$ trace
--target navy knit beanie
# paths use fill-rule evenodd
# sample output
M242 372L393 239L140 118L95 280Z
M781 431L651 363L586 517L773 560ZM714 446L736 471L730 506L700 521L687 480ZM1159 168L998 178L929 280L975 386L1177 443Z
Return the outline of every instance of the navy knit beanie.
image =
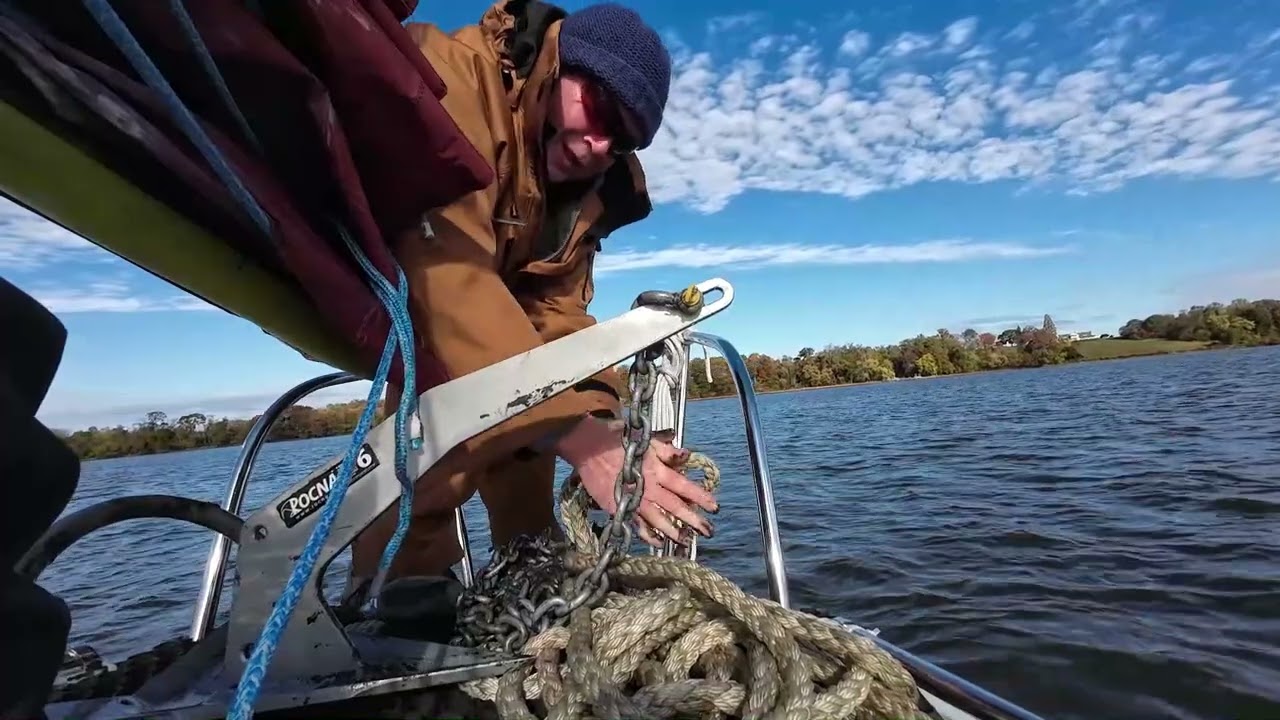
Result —
M589 6L570 14L563 20L559 37L560 62L563 67L581 72L600 82L633 114L640 126L641 137L634 138L639 148L647 147L653 140L660 125L670 86L671 60L657 33L645 24L634 11L612 2Z

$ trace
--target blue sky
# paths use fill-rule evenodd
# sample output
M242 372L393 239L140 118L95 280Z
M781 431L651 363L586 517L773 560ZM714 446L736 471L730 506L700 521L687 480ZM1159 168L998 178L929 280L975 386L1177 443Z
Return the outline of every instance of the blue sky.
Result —
M1210 301L1280 295L1280 6L1272 2L981 1L848 4L654 0L633 5L665 34L675 60L673 86L661 135L642 155L657 208L649 219L609 237L598 263L596 314L604 319L625 311L637 292L723 276L739 290L734 306L705 326L750 351L781 355L833 343L883 344L941 328L997 329L1052 313L1059 327L1112 333L1128 318ZM208 307L120 260L0 200L0 274L47 302L71 331L65 359L40 418L56 427L133 423L148 409L250 416L295 382L325 371L243 321ZM487 3L424 3L414 17L452 28L477 20ZM362 383L319 395L313 403L360 397L368 388Z

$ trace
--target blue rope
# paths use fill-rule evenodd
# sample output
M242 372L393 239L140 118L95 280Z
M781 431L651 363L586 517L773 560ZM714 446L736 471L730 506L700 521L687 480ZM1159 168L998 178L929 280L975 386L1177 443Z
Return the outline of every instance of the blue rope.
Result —
M374 285L375 292L386 308L392 320L392 329L398 337L404 372L402 392L396 415L396 429L395 470L402 489L397 527L385 549L379 565L379 573L370 589L370 595L376 596L382 580L398 552L409 526L415 484L407 472L407 451L399 441L407 437L413 450L420 450L423 444L422 427L417 405L413 326L408 310L408 285L400 266L396 266L399 288L395 289L372 264L361 249L340 224L335 224L339 235Z
M397 287L393 287L372 264L358 245L339 224L336 230L369 279L376 295L387 311L392 324L366 403L326 504L262 630L243 671L227 715L228 720L243 720L250 717L271 659L314 569L347 491L358 452L369 431L395 355L399 349L403 368L404 384L395 422L395 471L402 488L397 527L380 560L374 587L379 587L403 541L410 522L414 488L407 469L408 451L405 440L416 450L422 447L421 424L416 405L413 328L408 309L408 283L401 268L396 265ZM160 95L189 139L193 142L247 212L269 234L269 220L218 150L106 0L84 0L85 6L150 87ZM203 66L238 119L244 119L179 0L170 2L202 62ZM254 137L246 122L244 128L250 138Z
M371 425L378 398L382 390L398 338L395 334L389 334L366 404L353 433L353 441L344 457L329 498L311 535L295 563L291 574L271 611L242 673L226 717L230 720L243 720L252 717L253 709L272 656L311 575L350 483L354 463L360 447Z
M384 576L400 547L409 527L413 498L413 485L407 473L407 449L403 440L409 437L409 421L418 417L414 406L415 370L413 361L412 326L407 308L408 284L402 270L397 266L398 289L393 289L388 282L371 264L361 249L342 228L338 228L343 240L373 283L375 292L386 307L393 324L363 412L353 434L353 438L321 516L297 561L280 597L275 604L246 664L227 715L227 720L242 720L249 718L271 658L313 571L349 485L354 460L371 424L377 402L385 386L392 359L399 346L404 368L404 388L395 421L395 471L402 488L396 531L385 549L379 565L379 577ZM421 438L416 431L412 443L416 449L421 446Z
M393 357L406 332L401 320L408 318L407 310L402 303L407 300L407 281L398 267L399 291L394 299L386 297L386 280L373 273L381 282L376 291L393 317L394 331L390 332L364 409L353 434L353 440L344 458L327 503L264 626L243 671L227 715L227 720L244 720L250 717L272 656L302 593L306 588L350 483L354 461L372 422L378 399L382 394ZM385 551L380 566L389 565L407 532L412 504L412 484L407 482L407 453L404 442L410 405L403 400L396 419L395 463L397 477L402 484L397 531ZM414 372L412 359L412 343L402 346L406 393L412 393ZM365 268L368 262L359 248L344 235L345 240Z
M152 90L159 94L183 132L203 156L245 211L265 235L271 235L271 221L233 171L226 160L182 101L111 6L109 0L83 0L84 5L100 26Z
M241 132L257 152L261 155L263 151L259 141L235 100L193 21L186 9L183 0L170 0L171 11L178 21L183 33L193 48L207 76L211 79L224 106L232 116Z

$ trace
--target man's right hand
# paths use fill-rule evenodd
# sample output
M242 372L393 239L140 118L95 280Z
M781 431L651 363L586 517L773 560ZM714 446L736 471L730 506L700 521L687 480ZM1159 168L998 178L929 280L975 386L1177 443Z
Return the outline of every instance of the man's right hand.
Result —
M718 506L713 496L702 487L670 467L687 456L688 452L657 440L652 440L643 462L644 488L643 497L636 514L639 536L650 545L660 546L661 542L655 531L681 544L687 544L668 516L673 516L705 537L712 537L711 525L689 506L693 504L709 512L716 512ZM582 480L583 487L601 508L612 515L615 511L614 487L625 457L622 441L625 425L587 416L556 443L556 453L571 464Z

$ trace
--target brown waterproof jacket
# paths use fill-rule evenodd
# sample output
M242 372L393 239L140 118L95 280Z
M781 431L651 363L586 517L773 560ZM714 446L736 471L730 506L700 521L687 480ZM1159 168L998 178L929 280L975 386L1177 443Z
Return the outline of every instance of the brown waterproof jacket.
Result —
M548 204L542 157L542 137L552 88L559 71L558 36L563 10L538 2L495 3L477 23L450 34L431 24L410 24L405 27L448 87L442 104L466 136L496 172L496 182L426 215L423 229L398 237L395 250L410 283L414 322L422 344L456 378L596 323L587 310L594 291L592 271L600 240L618 228L646 217L651 210L642 169L634 155L621 159L576 202ZM618 397L609 385L595 378L561 394L471 440L463 451L472 466L542 441L587 413L620 415Z

